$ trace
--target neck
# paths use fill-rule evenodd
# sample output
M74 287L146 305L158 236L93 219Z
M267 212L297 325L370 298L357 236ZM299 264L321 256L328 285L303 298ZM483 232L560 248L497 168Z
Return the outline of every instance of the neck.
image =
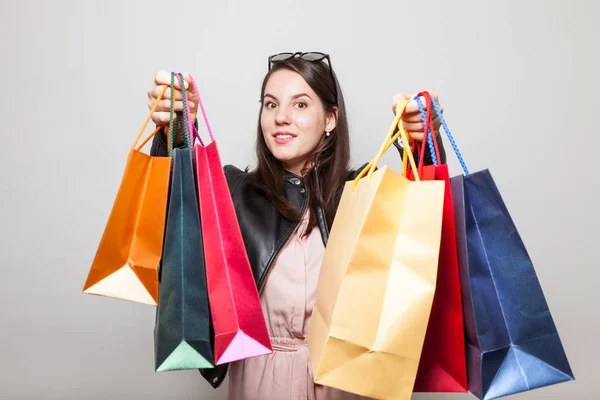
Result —
M306 165L304 161L303 163L299 163L295 165L284 164L284 169L289 172L300 177L304 176L303 170L307 172L311 169L313 165Z
M289 172L293 174L301 177L305 174L302 173L303 168L304 170L304 166L303 164L300 164L296 165L284 165L284 169Z

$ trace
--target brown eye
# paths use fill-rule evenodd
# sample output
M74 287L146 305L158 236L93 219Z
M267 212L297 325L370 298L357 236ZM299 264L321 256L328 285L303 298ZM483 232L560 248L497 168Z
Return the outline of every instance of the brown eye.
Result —
M307 104L303 102L298 102L300 103L297 103L298 108L303 109L307 107Z
M272 109L276 107L276 104L273 102L269 101L264 104L265 108L267 108Z

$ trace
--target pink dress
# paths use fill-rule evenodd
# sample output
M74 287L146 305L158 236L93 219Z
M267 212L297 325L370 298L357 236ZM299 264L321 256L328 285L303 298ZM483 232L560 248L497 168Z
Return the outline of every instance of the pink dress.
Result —
M335 389L314 384L306 338L314 303L316 289L324 248L319 228L315 227L309 236L300 238L308 223L308 212L300 225L280 253L268 276L261 298L261 303L269 331L274 352L265 356L256 357L232 363L230 367L229 400L359 400L368 398Z

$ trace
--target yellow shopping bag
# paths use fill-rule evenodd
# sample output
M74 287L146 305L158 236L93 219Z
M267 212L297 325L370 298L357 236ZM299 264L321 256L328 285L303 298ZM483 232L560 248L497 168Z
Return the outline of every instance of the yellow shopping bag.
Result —
M444 181L419 181L417 169L410 151L405 151L417 180L411 181L386 166L374 171L383 154L400 135L406 148L410 148L407 136L400 120L409 99L398 106L395 120L378 154L356 179L346 183L326 249L319 278L314 309L308 334L308 343L315 383L378 399L410 399L414 384L435 290L441 232L444 192ZM396 126L400 130L394 135Z

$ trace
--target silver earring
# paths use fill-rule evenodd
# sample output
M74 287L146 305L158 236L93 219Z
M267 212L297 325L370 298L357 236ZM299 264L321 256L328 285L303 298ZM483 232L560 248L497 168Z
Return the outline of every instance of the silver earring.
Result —
M330 132L326 132L326 136L328 137L332 134Z

